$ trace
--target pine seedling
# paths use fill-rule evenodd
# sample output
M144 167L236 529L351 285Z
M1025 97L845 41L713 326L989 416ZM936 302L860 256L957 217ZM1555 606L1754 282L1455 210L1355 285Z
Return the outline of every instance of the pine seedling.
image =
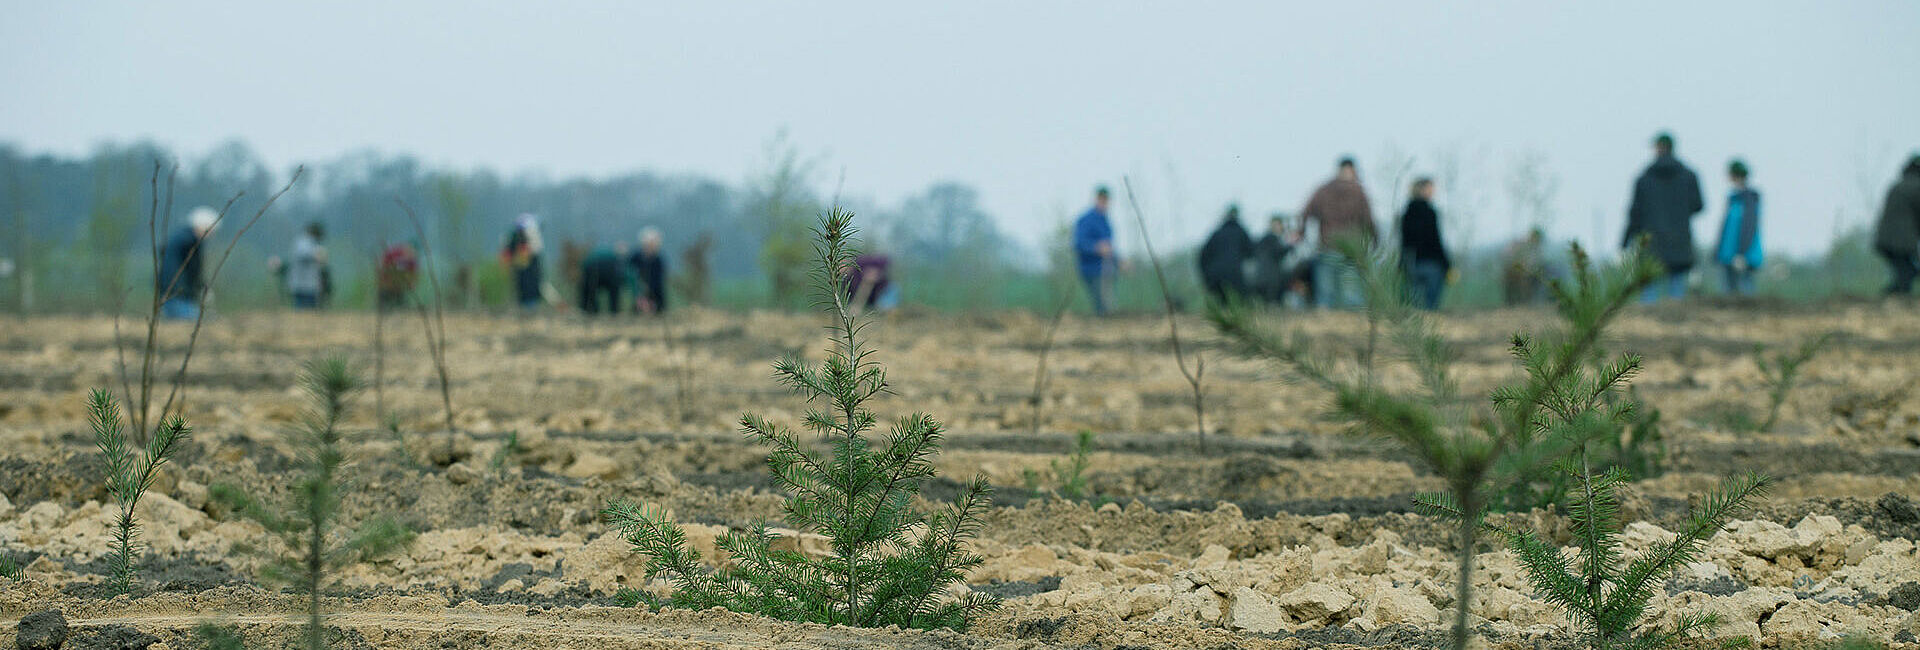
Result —
M0 554L0 578L5 578L11 580L17 580L21 578L22 572L16 561L10 556L4 554Z
M357 529L347 530L339 519L345 480L347 435L342 424L352 399L364 386L342 358L329 358L308 363L301 376L301 385L313 403L295 437L303 472L294 485L291 497L280 503L263 503L232 484L216 484L209 493L232 510L260 524L279 543L280 553L264 548L267 562L260 576L267 581L290 585L308 597L308 623L304 637L309 650L325 648L323 598L338 570L385 555L408 544L414 535L391 518L379 517L364 522Z
M1757 428L1760 433L1770 432L1778 422L1783 405L1798 382L1801 368L1829 344L1833 336L1829 333L1807 339L1791 350L1767 355L1764 348L1756 349L1755 362L1763 377L1763 382L1767 386L1769 403L1767 419Z
M1747 508L1749 501L1766 493L1772 480L1753 473L1727 478L1708 495L1672 540L1659 543L1629 563L1622 555L1618 491L1631 477L1618 467L1591 474L1586 468L1587 458L1584 451L1576 455L1577 462L1560 463L1556 468L1571 475L1576 486L1565 505L1576 552L1571 559L1535 532L1488 525L1484 528L1502 539L1522 564L1537 597L1564 609L1588 647L1594 650L1669 648L1690 635L1715 629L1723 622L1716 614L1684 613L1670 629L1649 628L1643 624L1651 599L1676 570L1700 558L1706 540L1724 528L1730 519ZM1424 512L1466 522L1466 515L1444 495L1427 495L1417 499Z
M1083 429L1076 434L1075 450L1064 465L1058 459L1050 461L1051 468L1060 481L1060 494L1069 499L1078 499L1088 495L1085 473L1090 464L1090 457L1093 448L1094 436L1092 431Z
M244 638L235 627L208 622L202 622L194 628L194 636L201 650L245 650Z
M107 584L111 594L131 593L136 577L138 559L142 550L136 513L138 503L157 477L158 469L167 462L191 434L191 429L182 417L176 416L163 420L153 436L148 436L145 450L137 457L129 445L118 405L110 392L96 389L89 394L88 416L106 467L105 481L108 492L120 508L112 523L113 544L109 562L112 573Z
M1605 364L1589 364L1606 327L1654 276L1654 270L1644 257L1632 256L1619 268L1596 271L1578 246L1574 247L1572 284L1549 284L1568 322L1567 330L1544 336L1514 335L1510 347L1524 375L1493 391L1486 402L1462 398L1449 370L1453 353L1425 316L1407 307L1405 293L1391 290L1396 261L1347 242L1340 250L1357 268L1365 286L1372 341L1382 334L1402 352L1416 380L1414 388L1396 391L1376 380L1372 346L1362 349L1357 369L1345 373L1331 358L1313 352L1313 343L1299 334L1285 339L1262 330L1244 304L1216 305L1208 311L1212 321L1243 355L1273 360L1291 376L1327 390L1334 396L1333 416L1354 425L1354 432L1403 445L1444 479L1448 492L1444 498L1461 519L1456 529L1457 577L1452 647L1461 650L1467 646L1475 542L1491 498L1508 485L1582 446L1633 415L1632 402L1609 403L1607 396L1620 389L1641 368L1639 358L1625 355Z
M504 470L508 461L515 455L524 450L521 444L516 430L509 432L507 437L500 447L494 452L490 459L489 464L490 469L497 473Z
M681 530L662 509L619 499L606 508L602 517L647 559L648 576L667 576L675 590L666 602L629 592L624 601L693 609L720 607L784 620L871 627L888 626L962 630L999 602L976 592L956 599L945 594L982 560L967 548L989 506L991 489L983 475L970 480L955 505L927 515L912 505L922 483L936 475L932 461L943 439L943 427L928 415L917 414L898 420L881 441L871 434L879 420L865 403L888 391L886 376L864 334L869 321L853 312L843 291L842 274L853 262L851 214L836 208L816 228L815 302L829 317L830 347L822 364L787 358L775 364L775 376L811 404L801 423L827 446L826 454L803 441L798 433L748 413L740 419L744 435L769 448L768 465L773 479L789 495L784 505L786 524L830 538L830 555L821 559L776 547L777 536L763 523L719 537L715 544L732 558L730 566L709 572Z

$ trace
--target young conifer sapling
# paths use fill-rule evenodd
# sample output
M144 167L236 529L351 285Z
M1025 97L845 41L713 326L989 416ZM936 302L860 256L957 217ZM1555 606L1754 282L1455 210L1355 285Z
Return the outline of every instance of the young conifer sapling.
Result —
M1460 515L1455 538L1457 571L1452 647L1461 650L1467 646L1476 542L1491 496L1513 481L1578 449L1632 412L1631 405L1608 405L1603 396L1621 388L1640 366L1637 358L1623 357L1597 367L1589 362L1606 326L1653 276L1652 266L1636 255L1612 272L1595 271L1576 245L1572 285L1552 284L1553 292L1570 322L1567 331L1544 337L1514 335L1510 347L1525 372L1522 377L1493 391L1486 402L1462 398L1450 371L1451 349L1424 316L1404 307L1404 293L1367 290L1368 302L1395 301L1403 304L1369 306L1369 313L1382 314L1379 324L1409 360L1418 388L1398 392L1375 380L1370 352L1364 351L1355 373L1344 373L1330 357L1314 352L1312 342L1300 335L1285 339L1258 328L1252 312L1240 304L1214 305L1208 314L1218 328L1247 356L1277 361L1289 374L1333 393L1335 416L1354 425L1354 432L1398 442L1421 459L1447 483L1446 505ZM1379 277L1398 262L1350 244L1341 250L1365 277Z
M879 419L866 403L887 392L887 378L864 334L869 321L851 308L842 277L853 262L851 214L836 208L825 216L815 232L814 300L829 319L830 343L825 361L817 364L790 358L775 363L775 376L811 404L801 423L825 445L825 453L794 431L748 413L740 421L745 436L769 448L768 466L775 481L788 495L784 508L786 524L830 538L830 554L822 559L775 547L776 536L764 523L719 537L715 545L731 556L733 565L711 572L663 510L620 499L609 506L602 516L646 558L648 574L669 577L675 590L666 603L629 591L633 601L695 609L717 606L786 620L858 626L962 629L999 603L984 593L950 597L947 590L982 560L966 548L990 502L991 489L983 475L970 480L953 506L927 515L913 506L922 482L935 476L932 458L940 449L943 427L929 415L917 414L897 420L883 437L873 435Z
M290 585L308 598L308 621L304 641L309 650L325 649L323 597L338 570L385 555L408 544L414 535L389 517L374 517L352 530L339 521L347 462L347 434L343 422L354 395L365 387L343 359L331 358L309 363L302 374L300 383L312 402L295 437L303 472L296 480L290 498L280 503L263 503L233 484L215 484L209 495L236 512L260 524L277 542L278 549L261 548L267 562L260 576L269 581Z
M153 435L147 437L146 448L137 456L129 446L119 407L110 392L96 389L89 394L88 417L105 464L107 491L120 508L112 523L113 546L109 558L112 574L107 584L113 594L131 593L141 550L136 512L139 502L157 477L157 472L178 450L192 432L184 419L178 416L164 419Z

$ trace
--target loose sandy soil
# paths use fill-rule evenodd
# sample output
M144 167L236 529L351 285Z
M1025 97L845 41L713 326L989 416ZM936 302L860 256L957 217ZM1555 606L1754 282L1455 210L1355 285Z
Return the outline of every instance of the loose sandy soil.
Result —
M952 430L928 499L951 498L963 477L984 472L999 490L977 548L986 559L969 586L1006 597L1004 608L966 634L834 628L781 623L733 613L620 609L611 595L625 586L667 593L597 518L606 502L624 496L669 508L701 546L722 530L780 517L759 449L744 443L733 422L746 410L792 424L805 406L770 379L769 361L786 354L820 358L822 320L804 315L689 312L647 322L453 315L448 319L456 433L448 433L417 317L388 321L384 390L363 395L355 425L372 432L376 402L400 416L403 434L367 433L359 438L347 519L393 514L420 535L404 554L345 572L333 603L336 648L1174 648L1435 647L1443 644L1452 583L1447 527L1410 511L1410 494L1440 487L1427 470L1392 448L1355 438L1321 416L1328 398L1310 387L1282 383L1267 364L1230 358L1199 320L1182 323L1207 358L1207 454L1199 453L1188 387L1172 361L1164 321L1143 315L1100 321L1069 317L1048 362L1052 373L1037 412L1031 400L1043 318L895 313L872 329L896 393L877 404L883 416L928 411ZM1629 552L1659 541L1686 517L1689 499L1726 474L1753 468L1781 479L1771 499L1711 542L1707 560L1685 568L1654 603L1657 611L1722 613L1721 637L1751 636L1767 647L1804 647L1851 634L1909 646L1920 631L1920 398L1920 308L1882 303L1836 303L1818 307L1730 306L1635 311L1620 323L1610 347L1646 356L1638 392L1664 413L1665 473L1637 481L1627 502ZM0 580L0 647L11 647L17 619L41 609L60 608L81 638L151 635L157 647L193 648L192 628L204 620L237 626L254 647L279 647L298 634L298 599L256 582L258 529L208 501L209 485L230 481L267 495L285 492L293 452L286 435L303 406L293 382L302 359L345 353L372 375L371 315L230 314L207 323L185 387L195 437L141 507L149 550L134 598L98 599L110 512L82 405L89 387L120 387L113 322L104 318L0 318L0 551L25 567L22 581ZM1489 647L1560 647L1572 639L1561 611L1533 597L1511 554L1486 547L1474 615ZM1507 311L1442 318L1468 391L1512 377L1504 342L1512 331L1553 327L1546 311ZM1764 418L1764 389L1753 363L1754 345L1784 346L1832 330L1836 344L1809 366L1773 434L1735 432L1739 417ZM1078 429L1097 432L1086 501L1059 499L1051 462L1064 458ZM1312 315L1289 321L1333 350L1354 350L1363 329L1352 315ZM1505 514L1567 540L1554 513ZM166 326L161 337L174 364L187 328ZM515 431L519 451L496 453Z

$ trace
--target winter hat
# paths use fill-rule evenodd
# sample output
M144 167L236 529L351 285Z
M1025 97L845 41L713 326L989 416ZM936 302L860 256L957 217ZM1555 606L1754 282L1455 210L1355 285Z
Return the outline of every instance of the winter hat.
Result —
M191 211L188 218L189 225L195 232L203 234L210 232L217 222L219 217L217 212L208 206L200 206Z

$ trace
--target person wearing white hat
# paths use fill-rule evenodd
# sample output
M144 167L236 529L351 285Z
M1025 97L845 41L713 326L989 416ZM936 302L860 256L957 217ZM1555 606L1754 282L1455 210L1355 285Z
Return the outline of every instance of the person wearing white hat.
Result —
M203 206L194 209L189 215L187 224L173 233L166 241L156 280L156 291L160 297L162 318L173 320L194 320L200 316L201 300L205 292L202 275L204 252L200 250L202 242L210 235L218 220L218 215L212 208Z
M522 214L515 221L514 229L510 233L501 254L503 264L514 278L517 303L524 310L536 309L542 303L542 259L543 245L537 218L531 214Z

